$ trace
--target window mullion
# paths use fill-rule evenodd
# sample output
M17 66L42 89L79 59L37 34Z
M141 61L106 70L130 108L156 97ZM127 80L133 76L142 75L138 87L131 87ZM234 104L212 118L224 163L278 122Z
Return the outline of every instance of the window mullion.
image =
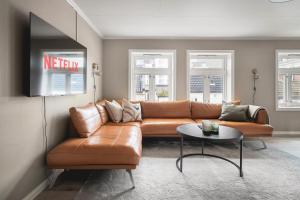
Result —
M151 73L150 74L149 80L150 82L150 86L149 90L150 88L149 94L150 92L150 96L149 100L154 101L155 99L155 76L153 72Z
M169 60L168 63L169 63L168 70L168 94L171 100L172 98L173 100L174 95L173 94L173 88L172 90L174 83L174 78L173 76L177 75L173 73L173 69L172 65L174 64L172 58L172 56L169 56L168 59Z
M293 75L290 74L286 75L286 79L287 91L286 90L287 94L287 102L291 102L290 103L292 102L292 97L291 99L292 93L292 86L291 81L292 83L292 76Z
M210 80L209 75L206 75L204 79L204 101L205 103L209 103L210 99Z
M134 84L138 81L137 80L136 74L132 74L131 77L133 78L133 82L130 84L132 84L131 88L132 86L131 97L134 99L136 99L136 92L135 92L137 88L136 89L136 84Z

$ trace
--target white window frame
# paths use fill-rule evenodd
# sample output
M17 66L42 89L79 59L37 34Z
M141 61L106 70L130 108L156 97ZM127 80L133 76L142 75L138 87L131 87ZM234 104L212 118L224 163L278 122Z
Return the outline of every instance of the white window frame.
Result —
M190 76L191 72L190 65L190 54L193 53L197 53L205 55L215 55L226 56L230 56L231 59L227 61L224 71L224 99L222 100L229 101L227 102L234 100L235 96L234 85L234 74L235 60L234 55L235 57L235 51L233 50L187 50L186 53L187 65L186 70L187 68L187 79L186 86L187 94L187 98L190 99ZM215 71L221 71L218 69L206 69L206 74L200 74L203 75L209 75L209 74L213 75ZM204 97L203 102L208 102L207 98Z
M128 99L133 100L134 94L134 90L135 86L133 85L135 81L131 79L135 76L134 64L133 60L134 60L133 56L134 53L149 54L171 54L172 56L172 64L173 64L170 69L168 69L167 68L168 72L166 72L166 69L152 68L147 69L147 68L141 70L136 72L143 74L147 73L148 74L154 74L152 73L158 74L163 73L163 75L167 74L170 78L169 81L169 85L171 93L169 96L169 100L171 101L176 99L176 50L168 49L129 49L129 60L128 67L129 65L128 76ZM155 99L151 99L148 101L155 101ZM152 90L154 89L153 87Z
M300 58L300 49L277 49L275 53L276 59L276 65L275 82L275 99L276 111L300 111L300 106L298 107L279 107L278 102L278 83L279 67L279 63L278 61L280 52L281 53L298 54ZM286 70L292 73L295 72L295 73L299 73L299 70L288 69Z

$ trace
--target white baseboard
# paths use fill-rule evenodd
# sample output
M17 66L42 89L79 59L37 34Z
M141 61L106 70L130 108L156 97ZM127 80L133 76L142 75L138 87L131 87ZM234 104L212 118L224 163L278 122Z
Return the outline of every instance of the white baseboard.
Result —
M30 193L25 196L22 200L32 200L36 197L43 191L48 187L48 181L46 178L43 182L33 189Z
M59 175L63 172L64 172L64 169L52 169L54 170L49 170L49 175L48 179L46 179L35 188L21 200L32 200L36 197L43 191L48 187L50 187L51 188L54 184Z
M300 136L300 131L273 131L273 136Z

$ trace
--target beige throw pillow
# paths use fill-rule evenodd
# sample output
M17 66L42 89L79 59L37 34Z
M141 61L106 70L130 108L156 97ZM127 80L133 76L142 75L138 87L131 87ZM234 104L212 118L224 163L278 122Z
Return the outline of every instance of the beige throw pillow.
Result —
M122 118L122 114L123 110L122 106L114 100L112 102L106 101L105 102L105 106L108 112L110 118L113 122L117 123L121 122Z
M125 99L122 100L123 114L123 122L136 121L140 121L142 120L141 113L141 107L140 103L132 103Z

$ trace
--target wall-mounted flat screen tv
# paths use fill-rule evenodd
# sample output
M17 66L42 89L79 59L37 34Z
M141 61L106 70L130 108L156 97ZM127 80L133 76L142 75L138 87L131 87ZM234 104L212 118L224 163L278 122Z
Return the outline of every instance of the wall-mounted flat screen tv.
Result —
M67 95L82 94L86 93L87 87L87 49L83 46L45 21L32 13L30 13L30 42L29 46L30 58L30 68L28 73L29 77L29 82L27 90L28 96L54 96Z

